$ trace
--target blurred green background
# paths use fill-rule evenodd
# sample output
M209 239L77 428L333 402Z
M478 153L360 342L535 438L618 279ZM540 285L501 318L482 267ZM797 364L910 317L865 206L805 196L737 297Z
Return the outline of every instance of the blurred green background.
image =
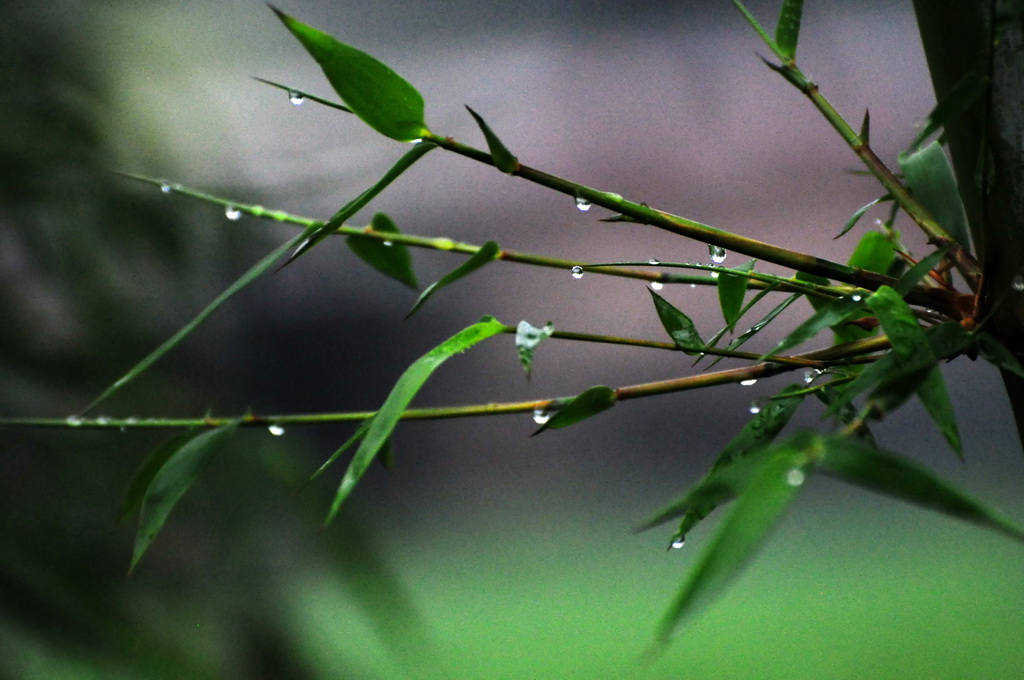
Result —
M623 404L590 422L530 439L535 424L526 416L402 425L396 437L397 470L372 470L333 526L320 528L337 477L296 490L352 428L242 432L187 495L131 579L126 576L134 525L116 523L121 496L136 466L169 434L6 430L0 470L0 678L1011 678L1021 672L1024 599L1022 550L1000 537L825 480L814 480L753 568L655 662L642 660L658 620L714 526L709 520L680 551L665 551L669 530L632 535L631 526L698 479L719 449L749 416L746 405L784 385L777 380ZM323 76L263 4L253 2L64 2L7 6L0 33L0 315L0 411L5 415L71 415L186 321L256 259L294 232L249 218L230 223L218 209L130 183L110 170L142 173L314 217L327 216L381 174L403 149L329 109L291 106L284 95L251 80L253 74L329 95ZM831 241L852 211L878 194L870 182L847 173L855 160L795 91L757 62L758 42L728 3L482 2L349 2L343 7L298 0L282 9L380 57L421 88L435 132L479 142L464 102L480 112L526 163L688 216L792 247L844 260L854 241ZM410 321L401 320L416 295L366 268L342 247L325 246L290 268L255 284L104 410L118 416L278 413L375 408L410 361L483 314L582 331L660 338L662 333L642 285L496 264L441 295ZM385 209L405 231L584 259L703 260L705 247L631 226L601 224L564 198L436 152L354 221ZM871 107L873 143L887 161L906 145L933 102L909 2L808 2L800 54L806 68L851 121ZM958 463L916 405L877 429L882 444L922 461L1021 520L1024 464L996 372L963 359L947 371L966 445L967 465ZM621 385L685 374L689 363L674 355L548 343L539 350L532 383L526 384L507 336L452 359L415 402L434 405L569 395L595 384ZM713 291L663 291L708 334L720 325ZM433 281L459 262L450 254L416 253L420 282ZM769 24L776 2L748 4ZM814 426L821 415L809 404L798 425Z

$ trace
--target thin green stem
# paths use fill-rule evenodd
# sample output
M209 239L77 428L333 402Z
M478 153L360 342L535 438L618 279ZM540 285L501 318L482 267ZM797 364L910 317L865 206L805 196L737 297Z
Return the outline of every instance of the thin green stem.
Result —
M696 389L730 383L740 383L798 369L805 366L823 369L833 366L874 361L875 357L867 355L890 348L888 338L880 336L789 357L775 357L772 361L746 367L699 375L622 387L615 390L618 401ZM375 415L375 410L337 413L271 415L263 416L248 414L242 417L164 418L117 418L102 416L88 418L76 416L64 418L0 418L0 427L58 428L62 429L119 430L182 428L215 428L239 419L242 427L260 427L325 424L363 421ZM430 420L518 413L557 408L573 397L563 397L538 400L413 409L406 410L402 415L402 420ZM610 341L606 336L587 336L574 333L572 339L587 339L597 342Z

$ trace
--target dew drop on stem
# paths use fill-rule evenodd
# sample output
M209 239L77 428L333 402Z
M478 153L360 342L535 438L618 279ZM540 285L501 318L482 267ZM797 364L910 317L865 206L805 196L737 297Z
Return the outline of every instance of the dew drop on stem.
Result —
M239 220L241 218L242 212L240 209L233 205L226 205L225 208L225 216L228 220L235 221Z
M542 408L538 408L533 410L533 419L536 424L543 425L549 421L551 416L547 409Z
M653 281L650 285L651 289L657 291L662 290L664 286L662 282L658 281Z
M681 549L685 544L685 537L676 537L671 544L671 549Z
M161 181L159 187L161 192L167 194L171 193L171 184L166 181Z
M578 209L583 212L589 211L592 205L590 201L589 201L584 198L576 196L575 200L575 204Z
M289 102L295 106L301 106L305 100L305 96L301 93L297 91L293 90L289 90L288 93Z
M751 378L753 379L748 379L744 380L739 383L742 386L752 386L757 383L757 379L755 378Z
M727 252L724 248L715 245L709 244L708 247L711 261L716 264L722 264L725 260L727 256Z
M655 258L651 258L648 260L648 264L652 266L657 266L661 264L659 259Z
M274 436L283 436L285 433L285 428L278 424L272 424L267 427L269 433Z
M77 416L73 415L69 416L65 419L65 424L71 427L77 427L81 426L83 422L81 418Z
M582 279L584 272L582 267L578 265L572 267L571 271L573 278L578 279Z
M762 410L762 406L760 401L753 401L750 405L748 409L750 414L754 415L758 414Z

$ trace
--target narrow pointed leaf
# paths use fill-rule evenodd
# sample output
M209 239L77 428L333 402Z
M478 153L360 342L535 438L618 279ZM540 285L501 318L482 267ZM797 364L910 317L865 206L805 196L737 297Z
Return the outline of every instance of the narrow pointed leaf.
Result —
M371 127L387 137L404 142L420 139L429 132L424 121L424 103L421 94L401 76L375 58L293 18L271 6L274 12L320 66L328 80L343 101L354 113Z
M501 171L507 173L514 173L519 167L519 163L516 157L507 149L503 143L491 129L487 123L470 107L465 107L477 123L481 130L485 138L493 161L496 168Z
M704 343L690 318L658 294L649 288L656 310L663 326L676 345L686 353L692 355L700 354L705 347Z
M678 517L682 517L680 528L676 534L676 539L685 539L686 534L721 502L730 499L749 476L745 462L753 458L761 459L754 453L766 449L789 422L807 394L802 386L790 385L773 397L723 448L709 472L699 484L643 523L640 529L646 529ZM698 490L709 484L710 494ZM741 465L736 473L724 474L729 470Z
M536 347L543 341L551 337L555 327L550 323L541 328L534 327L524 320L518 324L515 339L516 346L519 357L527 378L530 379L532 372L533 357Z
M478 269L498 258L500 251L499 245L494 241L488 241L475 253L461 265L453 270L437 281L426 288L421 294L405 317L409 318L433 295L441 289L454 282L472 273Z
M373 185L340 209L325 223L310 234L306 239L302 240L294 252L282 267L286 266L328 237L336 233L338 228L365 206L389 185L406 171L417 161L437 146L429 143L420 143L415 145L400 158L388 171L384 176Z
M892 344L893 351L904 364L911 365L927 365L935 363L936 358L927 339L912 310L899 293L889 286L882 286L868 298L868 304L881 323Z
M328 458L313 474L305 484L308 484L316 479L324 473L328 468L332 464L347 450L353 445L360 441L365 435L369 427L371 421L368 419L361 423L351 437L347 440L337 449Z
M963 449L954 411L942 372L936 364L929 372L918 388L916 393L922 404L933 420L946 440L961 459L963 458Z
M902 296L906 296L939 262L949 250L948 245L930 254L908 269L893 286L894 290Z
M370 420L365 434L339 486L326 521L330 522L336 515L343 501L347 498L390 437L409 404L434 371L449 358L504 330L504 325L490 316L461 331L415 361L400 377L382 406Z
M744 17L745 19L771 50L776 53L780 53L778 47L773 39L760 24L753 15L743 4L740 0L732 0L734 5Z
M164 463L154 474L143 499L140 510L140 524L136 537L129 573L133 570L164 525L170 513L182 496L189 488L212 458L233 436L238 428L238 420L216 429L205 432L189 439L167 457Z
M988 83L986 79L973 72L969 72L948 92L941 102L937 103L916 136L910 146L911 151L917 149L923 141L970 108L985 93Z
M803 295L799 293L795 293L785 299L749 328L732 341L725 349L729 351L733 351L738 349L755 336L775 319L785 309ZM761 290L740 314L741 319L747 311L767 293L771 291L773 287ZM707 344L714 347L718 338L724 335L725 328ZM718 355L709 365L709 369L726 357Z
M776 28L775 41L782 56L791 61L795 58L802 16L803 0L784 0Z
M301 234L276 249L258 262L240 277L218 296L194 318L170 338L134 366L96 398L84 411L90 411L137 377L182 341L229 299L269 269L285 254L315 231L316 227L310 227Z
M412 265L412 259L408 249L404 244L384 242L377 239L354 235L345 238L349 248L365 262L382 273L414 289L419 287ZM384 213L376 213L372 219L371 226L374 231L399 234L399 230L392 220Z
M153 479L169 458L189 440L196 436L194 432L184 432L172 438L156 449L143 463L134 474L126 491L119 517L119 521L123 521L136 512L141 508L146 493Z
M872 201L855 211L848 221L846 223L841 231L834 239L837 239L843 236L850 231L871 208L883 200L884 196Z
M875 449L867 444L834 437L823 440L822 446L824 453L818 465L819 470L853 484L995 530L1024 543L1024 530L995 510L981 503L915 462Z
M747 277L727 271L721 271L718 278L718 291L719 301L724 320L731 331L740 315L749 280ZM756 261L751 260L734 269L741 272L751 272Z
M899 162L908 186L915 197L938 222L952 238L966 250L970 251L967 220L963 204L952 168L941 146L935 141L922 149L911 154L901 154Z
M616 399L615 389L605 386L594 386L586 390L571 400L530 436L534 436L548 429L555 429L567 427L591 417L614 406Z
M824 330L846 322L863 314L867 303L857 295L851 295L835 299L823 305L774 347L763 355L762 360L764 356L775 355L810 340Z
M984 331L977 334L976 345L979 353L984 359L998 368L1014 374L1024 379L1024 367L1012 352L994 337Z
M800 489L800 483L793 484L795 472L802 481L805 457L802 448L809 445L809 437L799 436L786 442L774 446L761 467L736 499L730 512L723 520L714 537L702 554L683 587L674 600L660 626L659 637L663 642L668 641L686 620L701 610L724 591L729 584L750 562L796 497Z

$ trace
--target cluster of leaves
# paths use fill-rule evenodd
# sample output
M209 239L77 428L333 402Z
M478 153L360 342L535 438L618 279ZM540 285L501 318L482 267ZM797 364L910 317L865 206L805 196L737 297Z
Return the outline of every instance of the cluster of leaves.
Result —
M418 312L433 294L498 259L648 280L655 311L672 342L664 343L572 333L522 322L513 327L486 316L424 354L404 372L381 407L369 414L337 414L336 420L362 421L354 435L327 459L314 478L352 447L356 447L327 516L330 521L374 460L389 455L389 439L401 419L418 416L408 405L433 372L449 358L495 335L512 332L527 377L537 345L549 338L620 343L674 349L697 357L731 357L749 360L745 367L619 388L597 385L571 398L434 410L431 417L533 410L546 418L538 431L571 426L628 399L800 371L803 378L762 403L751 421L725 446L703 480L641 525L645 529L678 520L670 544L681 547L689 531L718 506L732 504L670 608L660 629L667 640L684 620L714 598L750 560L812 473L819 473L982 525L1024 542L1024 530L913 462L879 448L867 426L917 396L955 452L962 455L960 436L939 365L961 354L980 357L1024 378L1024 368L977 320L978 266L971 255L967 224L949 162L938 141L922 145L982 91L976 82L965 83L949 101L941 102L900 162L902 178L889 170L870 149L870 116L857 133L839 116L795 64L803 1L784 0L775 35L769 35L738 0L733 1L780 62L768 65L807 96L882 184L884 194L854 213L839 235L849 233L867 212L881 203L892 207L882 229L864 234L846 265L771 246L533 169L520 163L479 114L469 110L486 140L486 152L433 133L425 122L423 97L413 86L377 59L275 9L279 19L318 63L344 106L274 83L269 84L350 113L386 137L413 145L379 181L322 222L242 204L176 186L163 188L224 205L227 209L300 225L303 231L262 259L180 331L102 393L89 410L140 375L239 290L273 267L288 265L333 235L344 235L351 250L372 267L414 289L418 287L408 246L453 250L471 255L462 265L422 291L409 313ZM614 220L647 224L709 243L714 263L725 247L755 258L735 267L650 261L591 264L505 251L494 241L478 246L403 234L388 216L378 213L364 230L345 223L426 154L439 147L574 197L581 206L593 203L615 211ZM140 513L140 524L131 565L136 566L176 503L212 458L241 426L304 422L302 418L246 416L232 420L148 421L145 426L201 425L211 429L174 438L149 458L132 483L123 514ZM678 281L717 286L724 328L705 341L690 318L654 290ZM813 313L765 353L739 350L801 297L809 301ZM836 424L828 433L801 431L779 439L801 404L813 394ZM937 249L916 261L901 241L893 223L901 212L922 228ZM763 299L780 294L786 297L724 347L719 344ZM790 355L789 350L829 332L835 338L830 348ZM787 267L795 272L788 278L755 271L758 258ZM136 426L139 422L76 417L74 426ZM957 291L954 269L968 292Z

